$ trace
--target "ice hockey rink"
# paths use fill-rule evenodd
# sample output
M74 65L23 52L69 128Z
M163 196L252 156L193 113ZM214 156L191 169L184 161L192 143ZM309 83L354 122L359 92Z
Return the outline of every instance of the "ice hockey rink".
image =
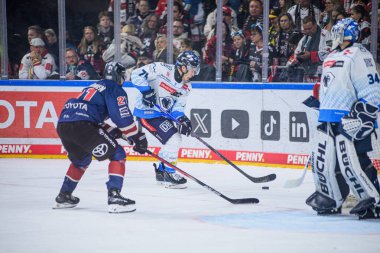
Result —
M0 252L39 252L92 252L163 252L167 253L206 252L220 253L225 252L319 252L363 252L367 253L380 252L380 220L368 220L360 221L345 210L343 215L324 217L317 216L309 207L304 204L305 200L314 190L311 172L307 173L304 183L298 188L287 189L283 187L285 180L299 178L303 170L263 167L239 166L251 176L260 176L272 173L277 173L277 180L263 184L254 184L230 166L222 164L179 163L177 166L230 198L242 198L255 197L260 199L260 204L236 205L230 203L193 181L189 180L188 188L183 190L166 189L155 183L152 162L127 161L126 174L123 193L126 197L136 200L136 213L112 214L107 213L106 199L107 162L93 162L83 177L74 194L82 200L74 209L53 210L52 205L59 190L68 165L68 160L56 159L0 159ZM269 186L269 190L263 190L261 186Z

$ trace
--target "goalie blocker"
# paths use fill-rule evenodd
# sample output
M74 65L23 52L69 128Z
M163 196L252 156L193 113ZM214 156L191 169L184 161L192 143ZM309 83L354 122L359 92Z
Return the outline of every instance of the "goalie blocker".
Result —
M372 150L370 135L367 135L363 140L352 141L340 134L338 123L328 123L324 122L317 129L315 148L311 155L311 159L312 169L316 190L306 201L306 204L312 207L319 214L330 214L341 213L342 204L351 190L359 202L355 207L351 209L350 213L358 215L360 219L371 218L379 218L380 207L378 206L380 198L379 194L380 190L376 170L368 157L367 152Z

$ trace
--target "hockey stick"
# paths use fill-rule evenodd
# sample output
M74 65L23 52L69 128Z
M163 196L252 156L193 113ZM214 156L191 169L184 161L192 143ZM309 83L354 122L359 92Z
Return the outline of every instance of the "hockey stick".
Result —
M297 187L301 185L305 177L306 173L308 169L308 167L311 161L311 155L309 155L308 159L304 167L303 173L302 173L301 177L296 179L292 179L285 181L284 186L284 188L293 188Z
M255 183L261 183L268 182L272 181L276 179L276 174L270 174L265 176L259 177L253 177L249 175L242 170L223 155L217 150L214 148L199 136L195 133L192 133L191 136L195 138L205 145L208 148L218 155L221 158L246 177L251 181ZM171 119L178 124L182 124L180 122L168 112L158 105L154 105L163 113Z
M255 198L251 198L233 199L229 198L211 187L204 183L187 173L176 166L170 163L164 159L155 154L149 150L147 148L146 152L153 157L157 159L167 165L173 168L180 173L189 178L193 180L199 184L203 187L209 190L226 200L233 204L254 204L259 203L259 199Z

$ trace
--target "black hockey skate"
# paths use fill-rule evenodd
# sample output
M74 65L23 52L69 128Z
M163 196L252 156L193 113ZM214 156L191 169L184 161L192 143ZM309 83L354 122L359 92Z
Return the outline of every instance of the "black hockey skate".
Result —
M155 168L156 180L159 183L157 184L164 185L166 189L167 188L174 189L183 189L187 187L186 185L187 181L186 179L175 172L169 172L165 169L165 165L162 163L160 163L158 169L156 164L153 164L154 168Z
M75 207L79 203L80 199L74 196L70 193L66 192L60 192L56 198L56 200L55 198L56 203L53 207L53 209L71 208Z
M136 210L135 205L135 201L124 197L120 194L120 190L114 189L110 189L108 192L108 209L109 213L117 213L132 212Z
M380 207L376 206L375 205L375 199L373 198L368 198L370 199L365 199L359 202L355 207L350 210L350 214L356 214L359 218L359 220L366 219L380 219Z

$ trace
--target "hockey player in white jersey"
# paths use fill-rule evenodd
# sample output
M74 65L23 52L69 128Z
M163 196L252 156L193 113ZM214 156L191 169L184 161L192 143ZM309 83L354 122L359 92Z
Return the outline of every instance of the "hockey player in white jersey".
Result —
M379 198L380 189L376 170L366 152L372 151L371 140L371 134L373 134L377 115L380 105L380 78L375 66L375 62L371 54L360 44L355 43L359 36L358 24L352 18L345 18L332 27L332 34L335 48L323 62L323 70L320 89L319 122L316 135L316 145L312 153L312 169L316 190L306 201L318 214L330 214L341 213L341 206L351 189L359 203L351 209L349 213L358 215L360 219L379 218L380 207Z
M184 112L187 98L191 89L190 79L199 74L200 68L200 61L197 55L192 51L183 51L177 58L175 65L172 65L159 62L149 64L137 69L132 72L131 79L132 83L140 92L135 105L134 114L141 125L145 128L163 144L159 154L160 157L174 164L178 161L178 153L183 135L189 136L192 130L191 122ZM177 174L173 168L166 166L161 162L158 166L154 164L157 182L164 185L167 188L174 188L179 189L186 188L186 179ZM181 123L175 125L172 120L164 115L156 105L162 108L169 113Z

